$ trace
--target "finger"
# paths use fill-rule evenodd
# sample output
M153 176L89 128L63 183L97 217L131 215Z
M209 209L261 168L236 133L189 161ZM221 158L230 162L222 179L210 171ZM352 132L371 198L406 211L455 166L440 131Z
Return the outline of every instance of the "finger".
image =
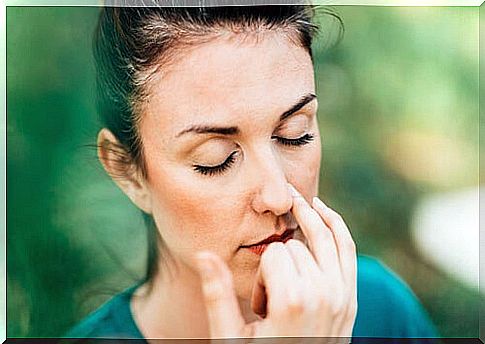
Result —
M316 276L321 273L311 253L305 245L305 244L298 240L291 239L285 243L285 244L291 256L299 274L308 279L312 279L312 277Z
M342 217L318 198L316 196L313 200L313 206L332 231L336 242L344 285L344 292L347 296L348 304L345 312L343 316L340 320L339 326L341 330L352 331L352 325L355 319L357 304L357 269L356 248L350 232Z
M216 338L237 337L241 332L245 325L239 306L233 285L232 275L224 261L218 256L210 252L205 251L197 254L196 258L197 268L201 278L203 296L207 312L210 329L211 337Z
M321 269L332 270L336 267L340 268L334 239L331 231L324 222L319 214L311 207L300 193L290 184L289 185L293 200L293 205L291 210L304 234L307 238L309 247L318 265Z
M292 307L299 305L301 296L297 287L298 279L298 273L290 255L283 243L279 242L275 242L269 245L261 257L261 262L256 276L257 286L256 294L264 288L266 293L267 301L267 310L268 316L277 315L281 315L288 310L286 306Z
M357 272L356 249L355 244L348 228L341 216L322 202L317 196L313 200L313 206L317 212L328 226L332 232L336 243L342 273L345 281L352 285L356 283L356 270Z
M320 273L320 272L313 257L305 244L298 240L291 239L285 243L285 245L292 259L298 273L310 280L313 280L313 277ZM266 311L267 299L266 290L264 286L256 280L253 290L251 300L251 306L254 312L262 317L266 317L267 309Z

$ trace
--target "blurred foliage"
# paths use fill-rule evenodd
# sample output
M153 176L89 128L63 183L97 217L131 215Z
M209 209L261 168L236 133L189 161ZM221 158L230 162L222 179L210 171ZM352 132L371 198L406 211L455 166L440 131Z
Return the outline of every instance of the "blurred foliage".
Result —
M328 49L325 43L332 26L323 20L321 38L315 44L315 64L323 153L320 196L344 216L356 240L359 252L377 256L402 276L422 301L443 336L478 337L478 294L447 275L422 258L410 242L409 227L414 205L424 195L478 184L478 10L473 8L336 7L346 25L345 38L336 48ZM144 271L146 239L142 219L137 210L107 177L98 163L93 145L99 127L94 106L94 72L91 54L91 40L99 9L87 7L8 7L7 12L7 157L8 336L57 336L112 295L136 281Z

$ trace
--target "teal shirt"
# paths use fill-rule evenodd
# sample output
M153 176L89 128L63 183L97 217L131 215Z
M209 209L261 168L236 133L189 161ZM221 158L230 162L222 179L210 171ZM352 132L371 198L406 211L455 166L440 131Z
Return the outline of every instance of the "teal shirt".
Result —
M366 339L360 337L387 338L436 338L438 335L428 316L422 306L408 286L394 273L376 259L365 256L359 256L357 263L357 287L358 309L353 331L354 343L367 343ZM130 299L137 286L137 284L116 295L74 327L65 337L71 338L144 338L134 321L130 307ZM416 340L415 343L431 343L431 340Z

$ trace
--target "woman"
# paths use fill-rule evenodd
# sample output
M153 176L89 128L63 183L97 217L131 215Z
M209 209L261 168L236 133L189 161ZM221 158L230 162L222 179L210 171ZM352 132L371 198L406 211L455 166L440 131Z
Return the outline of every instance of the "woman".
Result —
M98 71L99 107L105 126L98 134L99 158L105 169L121 189L143 213L150 233L149 263L145 280L111 299L69 333L69 337L188 338L309 336L326 337L432 337L436 335L426 315L410 290L393 273L371 258L357 257L354 243L343 218L317 197L321 156L311 45L316 28L312 21L312 7L296 6L157 8L105 8L101 14L95 42L95 54Z

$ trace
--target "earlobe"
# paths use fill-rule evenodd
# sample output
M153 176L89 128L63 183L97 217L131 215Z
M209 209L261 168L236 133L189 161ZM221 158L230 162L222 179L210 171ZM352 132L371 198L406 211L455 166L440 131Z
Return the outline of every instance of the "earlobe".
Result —
M134 164L129 154L123 146L109 129L103 127L98 134L97 145L97 149L98 157L103 167L107 173L118 186L130 199L135 205L146 213L151 214L151 194L148 185L136 166Z

